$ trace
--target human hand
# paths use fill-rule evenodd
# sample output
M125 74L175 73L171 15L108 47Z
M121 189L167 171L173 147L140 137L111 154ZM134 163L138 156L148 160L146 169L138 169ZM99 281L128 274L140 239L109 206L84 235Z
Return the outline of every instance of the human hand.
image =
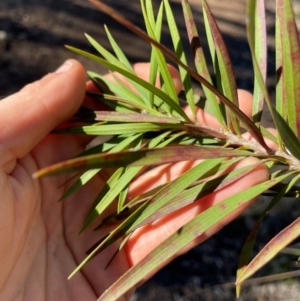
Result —
M116 244L110 246L90 262L70 280L66 278L84 258L86 250L105 233L89 231L77 236L92 202L107 179L105 172L101 172L76 193L61 203L57 202L67 187L63 183L67 180L67 176L52 177L33 180L31 175L41 168L67 159L83 151L88 140L86 136L78 135L49 135L50 131L71 117L85 100L85 71L77 61L70 60L56 73L49 74L39 81L27 86L19 92L5 99L0 102L0 120L1 124L0 141L0 242L0 300L39 300L94 300L118 278L135 263L140 261L152 249L182 225L206 208L229 196L267 179L268 173L265 167L261 165L231 185L211 195L136 231L130 238L126 245L105 271L105 267L116 247ZM139 177L132 185L130 191L132 197L166 181L167 177L174 178L192 166L193 162L182 162L175 164L169 164L153 169ZM234 218L245 208L241 208L229 216L208 233L204 233L182 252L209 237ZM136 64L135 69L139 76L146 78L149 70L147 64ZM214 121L199 111L199 119L214 126ZM238 163L236 167L256 162L256 158L249 158ZM177 90L181 89L179 77L172 68ZM240 104L246 112L245 101Z

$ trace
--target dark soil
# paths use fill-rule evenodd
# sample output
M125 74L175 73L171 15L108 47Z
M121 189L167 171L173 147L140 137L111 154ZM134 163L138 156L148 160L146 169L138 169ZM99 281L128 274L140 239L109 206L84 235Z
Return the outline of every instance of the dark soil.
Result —
M87 69L104 73L105 69L88 60L77 56L65 49L62 45L69 44L93 52L82 34L86 32L108 47L103 28L105 22L132 62L149 61L149 46L135 37L108 17L96 10L84 0L63 0L59 1L49 0L1 0L0 5L0 99L18 90L25 85L56 69L63 61L70 57L78 58ZM203 300L208 301L227 301L235 300L234 287L235 276L240 250L258 214L264 207L262 199L257 202L256 209L248 212L201 245L175 260L140 287L132 297L131 301ZM234 63L239 88L252 89L252 70L249 51L243 29L244 1L226 1L210 0L211 4L225 33L225 38ZM299 295L300 289L296 280L269 284L265 284L260 281L245 288L241 300L290 300ZM273 236L295 219L299 212L299 203L295 200L285 200L283 205L269 215L260 230L257 241L256 252ZM142 21L138 0L124 1L107 1L133 22L142 26ZM280 255L258 275L268 275L292 270L292 264L297 258ZM181 31L185 33L180 1L172 1ZM269 54L269 66L270 74L274 69L274 48L271 48ZM201 33L202 20L198 9L195 9ZM162 40L166 44L171 44L165 29ZM268 20L272 22L272 8L267 9ZM270 88L274 85L274 77L271 77ZM269 26L270 34L275 30ZM187 40L183 39L186 46Z

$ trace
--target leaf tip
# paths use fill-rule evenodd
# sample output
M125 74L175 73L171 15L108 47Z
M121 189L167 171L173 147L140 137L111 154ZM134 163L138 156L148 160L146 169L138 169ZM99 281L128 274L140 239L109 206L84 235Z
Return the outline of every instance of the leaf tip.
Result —
M36 180L37 179L41 177L42 176L41 171L38 171L32 174L32 179Z

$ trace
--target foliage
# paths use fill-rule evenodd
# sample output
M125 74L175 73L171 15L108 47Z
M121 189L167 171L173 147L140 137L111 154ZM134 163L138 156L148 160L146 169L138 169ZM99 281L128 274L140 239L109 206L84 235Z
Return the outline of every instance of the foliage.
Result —
M81 230L85 230L117 199L116 212L101 222L99 227L109 224L115 225L114 229L89 250L88 255L71 276L109 245L121 238L120 250L133 231L235 181L239 177L249 173L255 166L245 167L229 172L231 166L243 158L250 156L258 157L270 170L270 179L224 200L201 213L166 240L139 263L131 268L102 295L99 300L115 300L202 233L212 228L223 218L255 197L267 191L274 192L274 198L263 212L249 236L242 251L237 274L237 294L242 282L258 270L300 234L299 218L275 237L249 262L259 225L269 210L285 195L298 196L300 188L296 186L300 169L300 51L299 40L290 0L276 0L276 105L272 104L266 85L266 68L267 56L265 8L263 0L247 0L247 35L252 57L254 72L254 98L251 121L239 108L235 78L231 61L217 24L205 0L200 1L202 8L205 29L214 72L210 74L188 0L182 0L182 7L191 48L194 55L195 69L188 66L174 16L168 0L163 0L156 15L150 0L140 0L147 33L124 18L111 8L96 0L89 1L151 44L151 69L148 83L137 76L128 60L108 29L104 27L113 52L106 50L91 37L85 36L99 54L94 55L70 46L66 47L128 78L133 90L116 77L114 82L108 80L101 75L93 72L88 73L91 79L101 92L89 94L113 110L98 112L83 109L74 117L79 126L58 129L56 133L83 133L87 135L110 135L99 145L94 147L72 159L40 170L35 176L38 177L67 172L78 171L78 178L63 196L62 200L79 189L103 168L114 167L115 171L108 181L108 188L100 192L91 209ZM126 202L129 183L143 171L143 166L151 166L180 161L204 159L180 177ZM195 101L192 79L201 86L206 102L206 110L220 122L219 130L197 122L196 114L198 105ZM183 101L177 94L167 64L167 59L172 60L178 67L184 87L184 101L192 114L187 114L181 105ZM273 135L260 124L264 102L271 115L278 134ZM174 48L174 52L159 43L164 17L167 21ZM279 148L271 150L265 142L266 138L276 143ZM247 130L254 139L248 142L242 135ZM161 89L154 86L158 74L161 79Z

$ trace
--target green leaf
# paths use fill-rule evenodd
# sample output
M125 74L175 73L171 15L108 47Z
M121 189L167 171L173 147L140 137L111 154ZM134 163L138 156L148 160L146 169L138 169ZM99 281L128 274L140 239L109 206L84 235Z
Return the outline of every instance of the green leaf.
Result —
M282 74L281 74L283 82L283 96L286 100L285 102L287 106L287 119L289 125L297 137L300 137L300 61L300 56L299 33L298 33L291 5L291 1L288 0L284 1L278 1L277 5L279 6L277 10L279 14L278 18L279 22L278 22L280 34L282 54Z
M141 134L136 134L138 135L133 135L129 137L116 137L103 144L99 145L81 153L78 157L83 157L86 155L104 152L108 150L108 153L112 153L121 151L127 148L133 142L140 137L141 137ZM66 198L72 194L87 183L90 180L102 169L99 168L97 169L91 169L87 171L72 185L67 190L62 196L60 199L60 201ZM90 151L93 150L93 152Z
M127 291L133 287L148 275L179 252L184 247L201 235L203 235L229 214L238 208L242 205L247 203L255 197L259 195L264 191L286 178L290 174L287 174L280 177L265 182L249 188L228 198L213 206L201 213L184 226L177 231L162 243L154 250L138 263L131 268L114 283L110 288L105 291L98 301L113 301L124 295Z
M275 24L275 45L276 53L275 51L276 67L276 109L279 114L285 119L287 118L287 100L284 95L283 90L283 78L282 74L283 56L283 48L281 36L282 26L283 22L282 17L282 13L283 5L282 0L276 0L276 8L275 19L276 17Z
M189 119L180 106L168 95L152 85L148 82L140 78L128 71L121 68L120 67L100 58L100 57L91 54L71 46L67 46L65 47L74 52L91 59L114 71L115 71L132 80L136 82L159 97L165 102L180 116L184 119L184 120L189 121Z
M247 17L246 21L247 31L247 36L250 49L252 58L253 68L254 68L255 82L257 86L263 94L267 105L275 125L278 129L277 120L274 115L274 111L268 91L264 82L263 76L260 69L256 56L255 45L255 21L255 17L253 21L253 15L255 15L256 7L255 8L256 2L252 0L248 0L247 11ZM279 148L282 149L281 137L279 134L277 140Z
M124 206L127 196L129 188L129 184L127 184L127 186L119 193L118 202L117 213L119 213L123 210Z
M238 107L238 99L236 83L232 64L224 41L220 31L216 22L205 0L202 0L203 14L206 33L208 37L212 37L214 47L211 50L213 62L215 62L215 70L219 77L222 87L222 91L227 98L236 106ZM240 130L239 126L238 121L235 115L228 111L229 116L227 116L229 123L230 128L231 122L237 134L240 134Z
M129 70L131 69L129 68L123 64L113 55L102 46L95 40L90 36L87 34L85 34L85 36L91 45L102 55L105 59L113 64L117 64L120 67L126 70L126 69Z
M179 33L174 16L172 11L168 0L164 0L164 4L167 18L168 25L176 55L179 59L181 61L186 65L187 65L187 60L185 54L183 50L183 47ZM185 69L180 66L179 65L179 70L185 93L188 104L195 119L196 119L196 110L195 103L192 86L191 79L188 73Z
M127 195L129 190L129 186L130 182L128 182L128 183L119 194L117 210L118 213L122 211L123 209L123 207L127 198ZM143 138L142 134L139 138L134 141L134 145L132 145L132 150L139 150L142 146ZM124 174L126 174L129 170L131 168L125 168L124 170Z
M259 130L255 125L241 110L226 97L213 86L204 78L192 69L187 66L180 61L175 54L166 47L150 37L142 30L136 26L113 9L102 2L95 0L88 0L93 4L99 9L107 14L113 18L118 22L127 28L146 41L150 43L160 49L160 51L177 64L184 68L193 78L201 83L214 92L217 97L221 101L230 109L249 132L252 136L259 143L270 153L270 148L266 145L262 135ZM85 56L89 57L91 55L85 52ZM77 53L80 52L77 48Z
M146 1L146 8L148 15L149 21L151 25L154 29L155 39L159 42L161 38L162 28L163 13L163 9L164 7L162 2L160 5L160 7L157 15L156 22L155 19L153 11L152 2L153 1ZM158 77L158 65L154 51L152 50L151 54L150 63L149 82L153 85L155 85ZM149 102L151 107L153 107L155 95L150 91L149 92Z
M127 69L132 71L133 73L134 71L131 64L127 58L123 51L119 46L113 37L108 28L105 24L104 27L106 34L113 49L120 63L122 63ZM107 57L106 59L110 61Z
M174 83L170 73L165 59L163 55L160 50L153 46L152 45L152 50L154 53L156 57L156 59L158 63L158 67L162 76L166 90L166 92L170 97L173 101L175 104L179 105L178 97L176 91ZM156 40L156 37L154 32L155 28L152 28L150 23L148 17L145 5L145 0L141 0L141 5L144 19L148 34L152 39Z
M108 181L109 188L104 196L102 192L97 198L92 206L89 214L86 219L82 228L80 232L84 231L99 215L103 213L106 209L115 199L128 185L133 178L135 177L142 167L140 166L134 166L136 167L126 168L124 167L119 169L119 173L117 177L113 178L113 180L109 183Z
M267 64L267 46L266 25L266 21L264 0L248 0L248 18L251 18L251 22L249 28L249 35L251 35L251 39L254 43L254 49L255 55L262 77L264 83L266 82ZM261 89L256 76L254 78L254 83L253 100L252 111L253 121L258 124L261 119L264 101L264 95Z
M148 108L147 101L145 101L145 97L141 97L142 94L142 96L146 94L147 94L148 89L147 91L145 88L138 84L131 81L130 81L132 85L136 90L140 91L140 95L132 89L116 76L113 74L110 75L114 78L114 82L100 75L93 72L88 71L88 73L89 77L93 79L93 80L98 79L105 83L112 93L127 100L128 102L132 103L138 108L142 108L146 112L151 113L154 115L159 115L156 111L155 109ZM113 97L110 94L109 97Z
M277 137L268 130L262 126L260 124L260 128L262 135L263 133L263 136L276 143L277 143Z
M143 224L146 224L175 211L205 196L213 191L215 192L228 185L250 172L260 164L251 165L223 174L231 166L241 160L241 158L236 158L221 163L216 174L216 169L211 169L206 175L207 177L195 182L187 189L177 195L161 208L156 211L155 214L144 220ZM118 215L114 214L100 224L108 224L109 222L113 222L117 220L121 220L129 217L132 212L133 207L137 206L141 203L153 198L164 186L165 188L167 184L155 188L137 197L129 202L126 206L126 210Z
M169 131L165 131L167 132L164 132L159 135L151 140L148 145L149 148L153 148L157 146L159 144L163 142L167 136L168 136L173 132Z
M123 52L117 44L108 30L106 26L105 25L105 30L112 47L116 53L117 57L114 56L89 35L85 34L86 37L90 43L107 61L120 67L123 69L128 71L134 74L134 71L131 65ZM144 97L145 93L145 89L140 85L136 83L136 82L129 79L129 81L132 85L135 89L136 88L139 93L139 100L144 102L145 103L149 103L146 97ZM119 89L124 88L122 89L130 90L131 94L135 93L127 87L122 81L118 80L118 87ZM103 81L106 78L102 78Z
M127 69L132 71L132 73L135 73L130 62L128 60L126 56L122 50L116 42L106 26L104 26L105 30L111 45L116 55L119 60ZM151 108L152 108L150 100L148 97L146 97L147 94L144 88L134 82L131 81L131 84L136 88L139 93L139 95L143 100L145 104Z
M111 167L141 166L152 165L158 165L166 163L213 158L228 157L253 156L253 153L247 151L230 149L215 147L185 146L172 146L159 149L143 149L136 151L126 151L115 153L110 153L98 154L71 159L61 163L58 163L40 170L34 174L34 177L40 177L63 173L77 170L98 168Z
M299 160L300 160L300 143L298 139L295 134L283 118L276 110L277 109L273 108L273 115L275 119L277 127L277 129L280 134L281 138L285 145L288 150Z
M140 102L135 99L136 95L133 95L131 98L124 89L118 89L118 94L124 95L125 98L118 96L107 94L103 94L92 92L94 93L88 93L91 95L95 98L104 103L115 110L115 111L125 113L136 113L137 109L138 109L143 113L147 113L151 115L160 116L164 116L166 115L161 112L159 112L149 107L145 104ZM98 75L97 77L91 78L94 80L98 79ZM89 70L87 74L90 74ZM125 95L123 94L126 93Z
M166 184L157 194L153 196L148 205L138 218L134 222L131 226L130 231L132 231L148 223L148 218L151 217L151 221L157 219L156 213L157 213L159 209L165 206L175 197L197 180L207 176L207 174L214 173L219 169L220 165L224 159L221 158L206 160L193 167L187 171L171 182Z
M80 177L75 183L73 183L61 197L59 201L61 201L68 197L74 193L92 179L101 169L91 169L89 170L88 170L82 175Z
M169 124L179 124L182 122L178 119L165 116L156 116L144 114L134 113L125 113L109 111L91 111L93 112L89 112L77 114L78 117L82 119L86 119L100 121L124 122L126 123L129 122L143 123L148 122L148 123Z
M117 239L123 236L128 234L136 229L141 226L144 220L149 217L169 201L176 195L187 187L196 180L204 176L206 173L215 168L222 162L223 158L221 159L213 159L204 161L200 163L191 169L187 171L179 177L170 183L167 184L154 195L150 202L146 202L139 208L128 218L119 226L115 229L102 241L100 245L96 247L74 271L70 276L71 277L80 269L90 260L103 249L112 243Z
M195 186L183 191L177 195L167 203L161 208L155 211L155 213L141 223L141 226L148 224L164 216L182 208L187 205L191 204L192 202L196 201L210 193L215 192L231 184L235 181L244 176L250 172L256 167L262 163L255 166L252 165L241 168L217 177L213 175L213 173L208 172L208 177L196 182L201 182L201 184L197 185L194 183L192 184L197 186ZM231 168L229 167L242 159L238 158L229 162L222 162L219 167L218 174L223 172L227 168ZM208 209L203 205L202 210Z
M165 147L173 142L177 141L178 139L179 138L185 135L187 133L183 132L179 132L177 133L176 133L171 136L167 139L166 139L162 142L159 144L159 148L161 148ZM175 144L176 146L176 143Z
M147 122L139 124L137 127L137 123L126 123L126 127L123 123L117 124L100 124L96 125L82 126L57 130L53 131L57 134L62 133L73 133L93 135L115 135L130 134L143 133L153 131L160 131L166 129L180 129L180 125L174 124L160 124L146 123Z
M211 85L212 82L204 54L203 49L201 45L199 35L196 27L194 18L188 0L182 0L182 5L185 21L188 36L190 45L194 56L195 65L198 73L204 77ZM206 86L202 85L203 92L208 100L208 107L207 112L216 117L222 127L226 130L225 122L220 107L222 104L219 104L216 95L209 89Z
M239 285L245 280L255 273L259 269L268 262L274 257L284 248L294 240L300 235L300 218L298 218L278 234L268 243L267 243L259 253L243 271L237 279L237 284Z
M293 177L289 183L285 184L281 191L275 196L266 208L259 217L252 229L246 241L243 246L240 256L239 263L239 267L237 271L237 279L239 279L242 274L243 274L245 269L247 268L254 245L256 237L257 234L260 226L264 218L271 209L285 196L296 183L299 179L300 175L296 175L298 176ZM241 288L241 284L237 284L236 286L237 296L241 295L240 294Z

